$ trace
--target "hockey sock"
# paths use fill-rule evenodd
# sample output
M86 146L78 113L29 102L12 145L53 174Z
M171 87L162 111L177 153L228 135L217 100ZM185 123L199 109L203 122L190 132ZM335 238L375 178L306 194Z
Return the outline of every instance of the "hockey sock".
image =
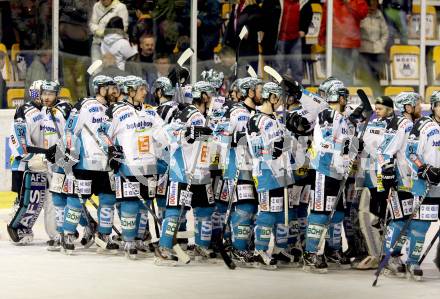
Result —
M156 199L157 209L157 211L156 211L158 219L163 219L165 210L166 208L166 197L160 196L159 195Z
M384 243L384 249L383 251L385 255L389 254L391 246L393 245L404 225L405 221L403 220L392 220L388 226L387 229L387 234ZM395 255L400 254L402 247L406 241L406 236L402 236L399 241L399 242L395 247L393 251L393 255Z
M256 221L255 232L255 249L260 250L267 251L268 249L270 240L272 233L273 228L276 222L276 213L266 212L262 212L260 211L257 215Z
M299 235L299 231L298 212L298 207L294 207L296 208L289 209L288 236L288 245L293 245L297 244Z
M173 238L174 232L177 228L177 223L180 212L180 208L167 208L165 212L165 217L162 224L162 232L160 238L159 245L166 248L171 249L173 246Z
M300 203L300 206L299 206L297 211L299 228L299 237L302 244L305 242L307 227L308 206L308 205L309 204Z
M55 216L56 220L57 230L60 234L64 232L63 228L64 218L64 213L67 202L67 199L65 195L57 193L52 193L52 197L53 203L55 207Z
M116 198L114 194L103 194L102 192L99 196L98 219L98 231L103 234L110 235L112 231L112 227L114 218L114 207L116 202Z
M331 223L328 229L329 239L329 248L333 251L339 251L342 247L342 222L344 218L344 212L338 211L336 211L331 221Z
M431 223L427 221L413 220L410 224L408 231L409 245L408 253L407 264L417 264L422 252L426 234L429 228Z
M121 218L122 236L124 241L133 241L137 235L136 226L136 219L139 212L139 206L138 202L134 201L125 201L121 203L120 207L121 211Z
M137 215L136 222L137 238L144 240L144 239L146 235L148 231L149 233L148 213L146 208L144 204L140 201L138 201L139 209L139 211Z
M194 213L195 233L195 244L204 247L208 248L210 244L212 235L212 215L214 211L214 207L198 207L193 209Z
M253 215L254 215L256 206L251 204L237 204L236 208L234 212L233 211L231 217L232 239L232 243L234 247L239 250L247 250L248 246L250 240L252 227L251 226Z
M213 242L215 242L220 238L224 220L227 208L227 204L222 202L216 202L216 206L214 211L212 215L212 238Z
M81 204L78 197L69 197L71 196L67 197L67 204L65 209L64 218L63 230L67 233L73 234L76 232L76 228L81 218L82 210Z

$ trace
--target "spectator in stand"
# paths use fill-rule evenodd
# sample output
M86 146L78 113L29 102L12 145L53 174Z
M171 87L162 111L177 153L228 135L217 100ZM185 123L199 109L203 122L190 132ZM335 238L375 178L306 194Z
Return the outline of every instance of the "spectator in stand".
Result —
M389 33L389 38L387 48L394 44L394 38L400 38L400 44L408 44L408 23L410 19L410 15L412 11L412 0L383 0L382 5L384 16L388 24Z
M219 72L223 72L224 76L224 83L221 88L220 93L225 96L229 90L230 85L232 84L232 80L234 80L235 53L234 49L227 46L223 46L219 54L218 53L220 62L214 65L214 69Z
M220 27L221 23L220 12L220 6L218 0L198 0L198 14L197 18L198 36L197 44L198 54L198 59L203 61L206 60L213 60L214 56L214 49L218 44L220 36Z
M264 38L262 41L263 54L266 62L269 65L274 65L275 59L276 59L278 35L281 12L281 0L263 0L262 5L262 12L264 23Z
M51 80L51 65L52 57L50 49L50 45L46 44L42 48L36 56L35 54L33 61L30 66L27 70L25 82L25 90L27 91L32 83L37 80ZM29 96L26 91L26 100L29 100Z
M238 72L238 76L245 76L246 72L246 65L249 64L256 70L258 69L258 61L259 49L258 36L259 32L263 32L263 21L261 9L255 0L237 0L230 13L228 25L225 32L224 40L224 44L239 51L240 63ZM244 25L248 30L248 34L241 43L239 48L239 35Z
M159 53L158 55L157 53L154 63L153 68L148 71L145 76L145 79L150 87L151 87L156 80L158 78L163 76L167 77L171 69L171 62L168 54L164 53ZM149 93L147 97L150 100L152 100L152 95L149 90ZM154 103L154 100L151 102Z
M104 55L108 53L112 54L115 58L117 67L124 71L125 69L125 64L127 60L132 60L136 58L137 52L136 47L131 45L128 39L127 35L124 31L124 27L122 18L115 16L109 20L106 28L104 32L104 37L101 46L101 54Z
M91 50L91 54L92 62L101 58L101 43L104 36L104 31L109 20L115 16L122 18L124 30L126 31L128 27L128 12L126 6L118 0L101 0L94 5L91 19L89 25L91 31L93 35L93 41Z
M313 14L310 1L308 1L301 9L299 0L281 0L281 22L279 29L277 47L278 67L281 73L287 73L295 80L301 83L303 78L302 42L302 40L307 33L311 22Z
M130 42L134 44L138 44L142 36L147 35L153 35L153 27L152 10L154 7L154 2L151 0L136 0L136 5L135 3L136 9L135 13L136 15L137 21L130 26L129 31Z
M189 9L190 5L190 0L155 0L155 7L153 11L153 17L157 27L155 30L156 44L156 50L160 53L172 54L179 36L188 35L189 37L190 19L190 13Z
M360 57L359 64L361 80L365 81L365 85L372 87L373 91L377 95L381 94L379 80L380 82L380 74L383 68L385 61L385 51L389 35L387 24L382 13L378 8L378 0L369 0L369 12L366 18L361 23L361 38Z
M6 49L10 49L11 47L16 41L15 35L13 26L10 25L13 24L12 18L11 5L12 4L8 1L0 1L0 42L4 44L8 48Z
M341 80L348 86L353 84L354 65L358 58L358 50L360 47L361 42L360 29L360 22L368 15L368 6L365 0L334 0L333 10L334 14L333 19L333 40L332 75ZM323 15L319 37L319 45L325 45L326 29L326 4L324 4Z
M154 36L147 34L145 34L140 37L139 42L139 58L140 62L147 63L153 63L154 59L155 50L155 46L156 44Z
M130 74L120 69L116 66L116 60L114 56L110 53L107 53L102 56L103 65L102 63L102 68L99 72L89 79L89 94L94 95L93 90L93 78L99 75L103 75L108 76L113 78L117 76L121 76L125 77L129 75Z
M86 80L85 76L87 67L89 63L90 49L90 32L88 26L88 20L91 14L95 0L60 0L60 17L59 28L61 56L63 67L62 69L65 87L69 88L73 99L82 98L86 96L87 88Z
M11 0L12 20L12 27L16 33L17 38L18 36L18 41L22 50L35 50L42 46L41 45L38 39L38 24L37 5L34 1L28 0ZM28 66L31 60L31 57L27 57Z

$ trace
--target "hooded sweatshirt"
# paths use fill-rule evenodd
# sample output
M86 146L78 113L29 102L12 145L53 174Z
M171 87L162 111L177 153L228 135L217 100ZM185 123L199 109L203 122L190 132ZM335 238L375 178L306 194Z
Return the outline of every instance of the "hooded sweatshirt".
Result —
M103 41L101 45L101 51L103 56L108 53L112 54L115 58L116 62L118 68L124 71L125 67L126 60L133 56L137 54L137 50L135 46L133 48L122 32L113 32L105 35Z

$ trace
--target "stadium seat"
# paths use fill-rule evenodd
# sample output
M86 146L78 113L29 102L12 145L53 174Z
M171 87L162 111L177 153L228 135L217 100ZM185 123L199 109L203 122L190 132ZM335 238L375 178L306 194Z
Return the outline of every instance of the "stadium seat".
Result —
M8 108L15 108L24 103L25 94L25 90L20 88L21 89L14 88L12 88L7 90L7 100Z
M0 43L0 52L3 52L4 54L4 59L5 63L3 69L0 70L5 81L9 81L13 80L13 76L12 67L8 54L8 52L5 45L2 43Z
M391 80L391 85L419 85L419 67L420 49L418 46L402 45L393 45L390 49L390 58Z
M430 97L434 91L440 91L440 86L429 86L426 88L425 95L425 103L429 103L430 101Z
M311 86L306 88L304 88L310 92L315 93L313 94L318 94L318 87Z
M232 9L232 4L228 3L222 3L221 12L221 17L224 19L228 19L229 17L229 15Z
M61 88L59 95L60 98L70 101L72 100L71 95L71 93L69 89L67 88Z
M411 92L415 91L413 87L393 86L387 86L384 91L384 95L388 96L393 97L400 93L401 92Z
M20 52L20 45L17 43L16 43L12 45L11 50L11 61L16 61L17 54Z
M326 70L325 65L326 67L325 56L325 48L322 47L317 44L312 46L311 57L313 69L313 80L315 84L319 84L327 78L326 74Z
M374 94L372 89L369 87L365 87L361 86L359 87L353 86L349 86L351 87L347 87L348 91L349 91L350 99L349 103L352 104L360 104L360 99L358 95L357 96L357 91L358 89L362 89L366 94L369 99L370 103L373 103L374 98Z
M420 39L420 20L421 10L420 5L416 5L414 4L412 8L412 12L410 20L408 26L408 35L409 39L413 39L418 40ZM436 39L436 29L437 25L436 14L436 10L434 6L426 6L426 40L432 40Z
M432 82L435 84L440 84L440 46L435 46L434 48L433 46L432 57Z
M317 44L318 42L318 37L320 29L322 18L322 14L323 10L321 5L317 3L313 3L312 5L311 3L312 11L313 11L312 20L309 27L307 35L305 36L306 42L306 44Z

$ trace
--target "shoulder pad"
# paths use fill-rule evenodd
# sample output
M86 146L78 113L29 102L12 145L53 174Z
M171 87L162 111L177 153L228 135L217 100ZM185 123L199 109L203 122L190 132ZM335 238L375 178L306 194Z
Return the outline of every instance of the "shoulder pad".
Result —
M256 132L254 133L259 133L259 123L264 115L265 114L259 113L251 117L247 124L247 128L250 134Z
M333 122L335 111L335 110L329 108L325 108L318 116L319 116L319 125L323 125L326 122L330 124L334 123Z
M175 116L175 119L179 119L181 122L186 123L190 117L194 114L198 112L198 110L195 106L191 105L188 105Z
M106 116L111 120L113 119L113 115L117 110L126 105L125 102L118 102L111 104L106 110Z
M72 109L72 105L69 103L65 101L61 101L57 103L54 108L55 108L62 113L64 118L67 119L69 117L71 109Z
M433 121L430 117L424 116L423 116L415 122L412 129L410 133L410 135L414 135L415 137L419 137L420 135L420 133L424 126Z
M18 107L14 116L14 120L20 120L25 121L26 115L27 113L33 109L38 109L38 108L30 103L24 103L24 104Z

